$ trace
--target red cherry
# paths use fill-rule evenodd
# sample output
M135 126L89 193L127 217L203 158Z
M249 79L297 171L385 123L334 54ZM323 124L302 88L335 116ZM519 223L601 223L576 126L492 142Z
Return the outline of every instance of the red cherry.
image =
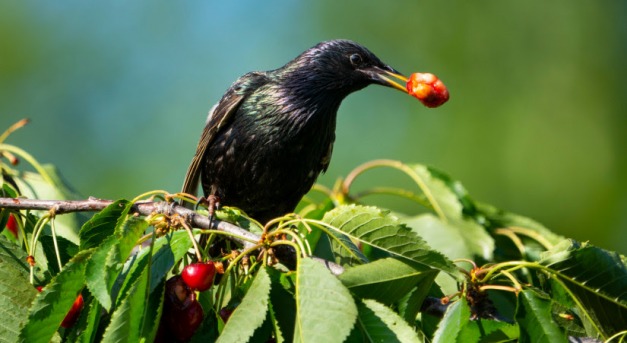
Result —
M191 338L203 320L204 315L202 307L196 300L195 295L184 282L180 275L175 275L166 282L166 291L162 316L160 325L158 331L158 338L165 342L176 341L186 341Z
M36 289L39 291L37 292L42 292L43 288L43 286L36 286Z
M81 294L79 294L68 313L67 314L63 320L61 324L61 327L66 328L66 329L72 327L75 323L79 316L84 304L83 298Z
M419 99L426 107L437 107L445 103L449 98L449 94L447 89L443 82L434 75L430 73L412 73L406 83L406 87L409 94Z
M169 311L168 313L164 312L163 316L167 316L166 321L168 330L178 341L188 341L193 335L202 322L204 317L202 306L196 301L192 301L184 309Z
M206 263L197 263L191 264L185 267L182 272L181 275L185 283L192 289L200 291L204 291L208 289L212 286L216 270L214 263L211 260Z
M6 224L6 228L17 238L18 234L18 229L17 222L13 214L10 214L8 220Z

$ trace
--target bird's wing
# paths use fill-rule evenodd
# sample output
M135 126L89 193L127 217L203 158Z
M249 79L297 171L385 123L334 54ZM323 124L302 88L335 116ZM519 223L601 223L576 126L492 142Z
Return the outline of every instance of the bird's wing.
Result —
M183 193L195 195L198 187L199 178L204 155L217 133L229 120L237 110L239 106L245 98L248 92L241 92L241 86L236 82L226 93L219 102L218 104L213 107L208 117L207 122L203 131L195 154L188 168L182 190Z

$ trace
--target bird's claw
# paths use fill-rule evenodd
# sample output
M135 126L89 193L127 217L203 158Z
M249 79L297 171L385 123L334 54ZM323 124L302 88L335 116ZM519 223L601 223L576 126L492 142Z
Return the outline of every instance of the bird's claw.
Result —
M203 197L205 196L199 198L195 205L195 210L201 204L205 205L208 210L208 217L211 224L213 224L214 215L216 210L220 208L220 198L215 195L210 195L207 197ZM200 238L199 244L203 247L207 245L209 235L203 234Z
M208 210L209 218L212 218L216 210L218 210L220 206L220 199L218 196L214 195L209 195L208 197L204 197L204 196L199 198L195 205L195 209L197 209L200 204L201 206L201 204L206 206Z

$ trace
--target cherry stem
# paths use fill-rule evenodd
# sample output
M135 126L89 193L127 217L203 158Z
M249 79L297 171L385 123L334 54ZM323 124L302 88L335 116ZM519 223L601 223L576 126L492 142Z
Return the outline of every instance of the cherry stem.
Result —
M423 194L417 194L413 192L400 188L388 187L375 187L363 191L356 194L351 197L352 200L357 201L367 196L374 195L391 195L400 197L417 203L423 206L428 208L432 208L431 205Z
M399 161L393 160L380 159L364 163L351 171L344 181L341 187L342 193L348 196L350 187L356 178L368 170L381 167L390 167L402 171L416 183L428 201L430 205L428 208L432 209L444 223L448 223L448 220L440 206L420 175L414 172L411 167Z
M527 228L515 226L505 228L500 230L506 230L522 235L526 236L534 240L543 246L546 250L550 250L554 245L546 239L542 235L535 231Z
M256 245L251 247L238 254L232 261L230 261L229 265L225 271L224 271L222 279L221 279L218 287L222 287L218 293L218 298L216 302L218 304L218 308L222 308L223 296L221 293L224 287L226 287L226 281L228 277L228 274L239 261L242 257L251 253L255 250L259 249L263 247L260 243Z
M497 272L502 272L501 269L510 268L506 271L511 272L519 269L528 267L533 268L537 268L541 266L535 262L519 261L511 261L509 262L505 262L499 263L495 265L485 269L487 272L485 276L477 282L484 283L491 279L493 274Z
M518 294L520 291L520 289L514 287L501 285L482 285L484 286L480 286L479 289L480 291L484 291L489 289L507 291L512 292Z
M9 135L15 131L21 128L29 123L31 121L28 119L22 119L17 122L13 124L3 132L0 136L0 143L4 142Z
M307 257L307 252L303 243L298 234L290 230L284 229L277 229L269 233L266 237L268 238L277 236L281 234L287 234L291 236L296 242L300 249L298 250L301 250L304 257ZM281 240L284 241L286 240Z
M12 153L19 156L33 166L35 169L41 176L45 182L51 185L55 185L55 183L51 177L48 173L37 161L34 157L25 151L17 147L11 145L0 143L0 151L4 150Z
M462 262L466 262L471 264L473 267L473 269L477 269L477 265L476 264L473 260L462 258L458 259L453 260L454 263Z
M59 268L59 271L63 270L62 269L62 264L58 245L56 232L55 221L55 216L51 215L50 223L53 241L54 248Z
M198 244L194 236L193 231L189 225L187 223L187 218L183 218L185 219L179 221L179 222L184 228L188 233L190 237L190 239L194 247L195 253L199 263L203 261Z

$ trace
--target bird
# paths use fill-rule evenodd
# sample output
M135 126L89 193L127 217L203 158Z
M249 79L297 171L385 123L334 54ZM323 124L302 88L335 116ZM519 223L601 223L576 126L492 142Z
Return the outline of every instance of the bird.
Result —
M341 102L350 94L373 84L390 87L408 93L406 86L395 79L408 80L401 73L383 62L367 48L351 40L337 39L322 42L306 50L283 66L274 70L249 72L235 81L209 113L195 153L188 168L182 189L183 193L195 195L200 182L205 197L210 197L223 205L239 208L249 216L264 224L272 219L293 212L301 199L311 188L319 175L328 169L335 139L336 118Z

